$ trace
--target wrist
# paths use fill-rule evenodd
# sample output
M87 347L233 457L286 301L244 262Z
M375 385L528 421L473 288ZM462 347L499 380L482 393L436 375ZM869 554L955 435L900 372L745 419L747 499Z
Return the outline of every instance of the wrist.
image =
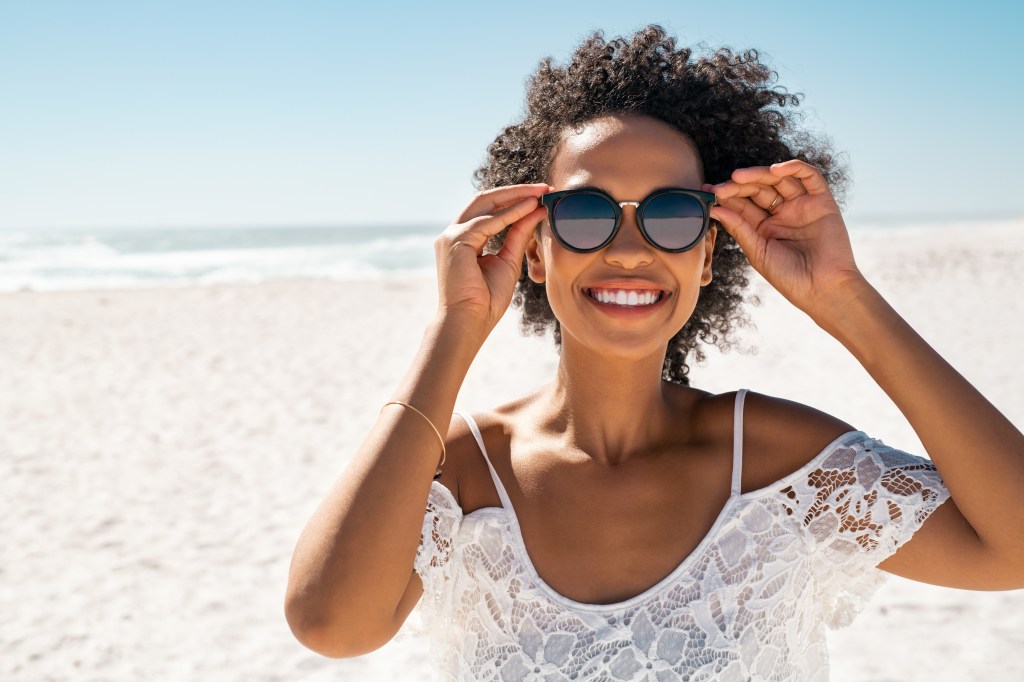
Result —
M829 313L813 319L817 325L838 341L866 367L879 360L879 339L887 333L897 329L903 321L879 292L865 280L851 284L845 291L839 292L831 299L831 307Z
M828 292L819 297L813 309L807 312L817 325L834 336L861 313L875 299L881 297L877 290L862 276L856 276L843 281L830 287Z
M448 340L463 344L475 345L478 347L483 344L490 332L486 321L478 316L462 312L438 310L428 324L424 334L444 337Z
M467 372L490 332L483 321L460 314L445 314L439 313L425 326L421 347L431 355L464 366Z

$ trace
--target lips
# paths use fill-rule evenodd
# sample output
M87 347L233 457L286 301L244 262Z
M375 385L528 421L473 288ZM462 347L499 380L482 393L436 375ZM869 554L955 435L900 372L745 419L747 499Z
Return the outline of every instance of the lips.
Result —
M653 282L644 280L617 279L619 280L608 280L599 282L586 286L583 290L588 292L593 289L624 290L629 290L646 291L653 290L668 294L668 290Z
M583 289L586 295L598 302L619 305L652 305L666 297L668 293L655 289Z
M659 301L671 295L669 291L655 284L648 282L632 282L621 280L613 281L603 282L582 288L582 292L590 298L594 298L595 290L603 290L612 292L616 292L622 290L628 291L649 292L655 292L660 294Z
M623 305L615 303L603 303L588 293L584 293L584 298L599 311L606 316L624 321L631 321L650 318L667 305L670 295L666 292L653 303L644 305Z

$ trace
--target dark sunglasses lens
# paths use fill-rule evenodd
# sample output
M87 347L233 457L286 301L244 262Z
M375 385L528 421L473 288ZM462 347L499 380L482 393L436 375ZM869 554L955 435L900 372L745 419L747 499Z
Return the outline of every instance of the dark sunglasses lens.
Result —
M555 207L553 219L554 228L562 240L578 249L592 249L598 247L608 239L614 227L615 221L614 207L601 196L590 194L576 194L562 198Z
M646 205L643 215L643 222L646 230L652 240L666 249L677 250L690 246L699 238L704 224L704 207L697 198L684 194L667 193L657 196Z

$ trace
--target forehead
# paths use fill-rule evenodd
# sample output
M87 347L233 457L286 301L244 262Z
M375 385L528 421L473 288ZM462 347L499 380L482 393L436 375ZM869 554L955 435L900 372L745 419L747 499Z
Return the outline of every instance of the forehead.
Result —
M564 189L588 185L600 187L613 193L646 190L667 186L698 188L703 181L702 164L691 140L667 123L647 116L617 115L592 120L575 129L569 128L564 133L551 165L548 181L557 188Z

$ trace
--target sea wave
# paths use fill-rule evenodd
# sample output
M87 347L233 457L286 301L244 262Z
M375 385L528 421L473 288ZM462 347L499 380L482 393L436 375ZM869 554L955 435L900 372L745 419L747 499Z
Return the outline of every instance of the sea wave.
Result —
M277 279L314 278L341 280L429 277L436 272L433 244L436 229L402 227L388 230L343 228L209 229L58 231L0 231L0 291L55 291L89 289L175 287L241 282L254 283Z

